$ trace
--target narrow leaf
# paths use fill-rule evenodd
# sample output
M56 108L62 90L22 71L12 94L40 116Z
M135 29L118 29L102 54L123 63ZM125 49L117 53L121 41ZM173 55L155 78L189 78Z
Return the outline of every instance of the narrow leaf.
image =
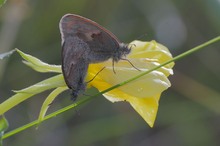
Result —
M9 125L6 119L2 114L0 117L0 146L2 146L2 137L4 134L4 133L7 129Z
M39 124L41 121L42 123L42 121L45 116L48 109L50 105L59 94L68 89L68 87L59 87L57 88L51 92L44 102L41 108L40 113L38 119Z
M54 72L59 73L63 72L61 70L61 66L59 65L51 65L42 61L39 59L31 55L25 53L17 49L15 50L20 54L22 58L26 60L27 61L23 61L23 63L35 70L39 72Z

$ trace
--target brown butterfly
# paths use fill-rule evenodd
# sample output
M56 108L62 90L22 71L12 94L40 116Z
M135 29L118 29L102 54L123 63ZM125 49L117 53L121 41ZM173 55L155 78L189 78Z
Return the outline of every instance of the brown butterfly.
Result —
M112 58L113 62L117 62L128 54L129 54L131 50L127 44L122 43L109 31L93 21L78 15L72 14L65 14L61 19L59 25L60 30L62 38L62 70L64 77L66 83L69 88L72 89L72 99L75 100L80 92L85 92L86 86L85 77L87 74L88 67L90 63L96 63L105 61Z

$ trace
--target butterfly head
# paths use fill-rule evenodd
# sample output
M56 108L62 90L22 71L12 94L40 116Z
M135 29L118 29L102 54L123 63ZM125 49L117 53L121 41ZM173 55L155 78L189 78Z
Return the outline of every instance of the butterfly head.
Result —
M127 56L125 55L128 55L131 51L131 49L127 44L121 43L120 42L119 47L116 51L113 56L113 61L117 62L121 59L125 57Z

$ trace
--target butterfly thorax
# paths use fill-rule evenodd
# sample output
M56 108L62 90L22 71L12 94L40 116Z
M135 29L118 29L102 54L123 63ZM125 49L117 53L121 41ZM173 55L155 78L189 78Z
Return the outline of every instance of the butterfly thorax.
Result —
M117 62L121 59L127 56L125 55L128 55L130 53L131 49L132 48L129 48L127 44L121 43L119 43L119 47L114 53L112 59L113 57L113 61Z

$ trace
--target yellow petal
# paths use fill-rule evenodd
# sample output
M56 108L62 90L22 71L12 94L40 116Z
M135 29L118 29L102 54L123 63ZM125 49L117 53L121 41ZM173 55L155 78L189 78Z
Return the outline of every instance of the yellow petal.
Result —
M130 103L132 107L137 111L135 112L138 112L144 120L148 123L150 127L153 127L155 119L157 114L158 108L158 101L160 97L160 94L158 94L151 98L129 98L128 102Z
M136 47L133 47L131 53L126 57L131 58L143 58L156 59L159 64L163 63L171 59L172 59L172 55L166 47L161 44L160 44L153 40L153 41L148 42L144 42L136 40L130 43L131 44L135 44ZM169 63L171 64L166 65L166 67L171 68L174 66L174 63Z

